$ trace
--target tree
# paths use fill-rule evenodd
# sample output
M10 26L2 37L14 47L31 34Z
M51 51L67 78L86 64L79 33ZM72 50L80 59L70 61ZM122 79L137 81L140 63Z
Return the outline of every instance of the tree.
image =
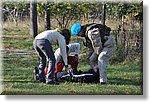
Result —
M30 29L30 33L31 37L34 37L35 38L38 32L37 18L37 1L35 0L31 0L30 5L30 24L31 22Z
M107 4L103 4L103 25L105 25L106 13L106 8L107 10L106 5Z
M50 6L49 8L50 4L48 0L46 0L46 6L45 19L45 28L46 30L50 30L51 29L50 20Z

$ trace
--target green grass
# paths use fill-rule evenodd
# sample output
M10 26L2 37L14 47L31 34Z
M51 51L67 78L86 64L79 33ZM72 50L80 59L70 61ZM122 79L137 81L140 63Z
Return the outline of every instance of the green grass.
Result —
M4 81L3 83L4 87L2 95L3 94L89 94L108 95L112 95L110 94L117 95L141 95L143 91L142 90L142 77L141 68L138 66L134 64L130 65L125 65L121 64L108 66L108 77L109 83L110 84L106 85L88 84L84 83L83 84L79 83L75 83L63 82L59 84L61 85L48 85L41 83L35 82L33 79L33 69L38 63L38 59L36 55L29 56L25 57L13 55L9 56L8 55L4 55L3 62L3 71ZM86 70L90 66L85 62L81 62L78 67L82 70Z
M38 57L36 54L22 55L17 55L10 53L6 53L8 54L3 54L3 58L2 60L3 64L3 68L0 70L3 71L3 76L4 80L2 84L3 86L3 90L2 94L7 95L11 94L15 95L26 94L44 94L48 95L52 94L75 95L81 95L85 94L88 95L92 94L97 95L142 95L143 93L143 80L142 75L143 77L141 63L134 62L126 62L112 65L108 64L108 70L107 72L109 85L87 84L86 83L80 84L82 83L61 82L60 85L49 85L41 83L39 83L33 80L33 68L38 65ZM33 40L29 38L29 30L27 29L13 28L14 27L9 28L5 27L4 29L3 36L3 44L4 48L19 49L29 49L29 50L33 49L33 45L32 44ZM78 69L83 70L88 70L89 66L88 62L87 62L82 57L79 64ZM86 51L82 44L81 49L83 50L80 52L86 52ZM72 41L72 42L76 42L77 41L74 37ZM55 45L55 49L57 48Z

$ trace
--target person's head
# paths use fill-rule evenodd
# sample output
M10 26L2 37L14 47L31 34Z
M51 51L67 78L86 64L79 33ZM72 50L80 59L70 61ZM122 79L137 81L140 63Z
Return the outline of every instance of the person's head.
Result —
M71 28L71 31L72 35L76 36L80 33L81 29L81 24L77 23L79 24L73 24Z
M68 45L70 41L71 34L69 30L67 29L62 29L62 33L61 33L65 38L67 46Z
M85 37L85 35L86 25L81 26L81 24L77 23L78 24L73 24L71 28L71 32L73 36L78 36Z

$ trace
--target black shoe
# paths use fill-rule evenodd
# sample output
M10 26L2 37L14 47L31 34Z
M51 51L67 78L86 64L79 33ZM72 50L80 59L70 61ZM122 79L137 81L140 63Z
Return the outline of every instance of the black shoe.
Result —
M108 83L106 82L100 82L101 85L106 85Z
M35 67L33 71L33 76L34 80L39 80L39 71L37 67Z
M49 81L47 82L46 83L46 84L55 85L59 85L59 83L55 81Z
M44 83L46 83L46 80L44 78L43 80L39 80L39 82Z

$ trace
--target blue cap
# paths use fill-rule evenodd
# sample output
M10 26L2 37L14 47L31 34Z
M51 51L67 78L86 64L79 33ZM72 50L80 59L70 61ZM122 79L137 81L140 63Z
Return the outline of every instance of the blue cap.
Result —
M71 28L71 31L72 35L76 36L81 30L81 24L73 24Z

